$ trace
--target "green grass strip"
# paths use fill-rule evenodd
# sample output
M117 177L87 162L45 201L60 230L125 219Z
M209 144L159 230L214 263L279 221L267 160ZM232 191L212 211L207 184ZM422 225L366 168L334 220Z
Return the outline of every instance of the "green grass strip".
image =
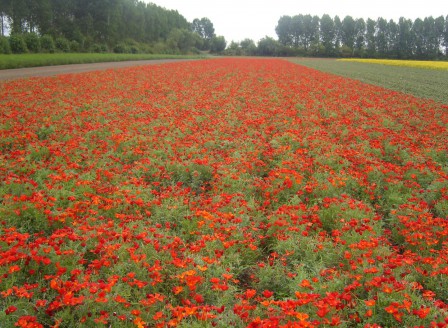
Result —
M196 59L205 57L203 56L190 56L176 55L154 54L124 54L102 53L57 53L55 54L26 54L4 55L0 55L0 69L9 69L31 67L76 64L123 61L144 60L167 59Z

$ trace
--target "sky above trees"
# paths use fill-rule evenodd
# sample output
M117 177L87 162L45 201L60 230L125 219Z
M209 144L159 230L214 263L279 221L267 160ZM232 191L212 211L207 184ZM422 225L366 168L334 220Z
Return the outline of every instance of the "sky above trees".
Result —
M396 21L402 16L408 19L424 18L430 16L437 17L441 15L446 16L448 12L447 0L427 0L423 1L407 0L378 0L374 1L356 0L311 0L307 1L287 0L233 0L221 1L199 0L143 0L147 2L153 2L165 8L178 10L187 20L191 21L196 18L207 17L213 22L216 34L222 35L229 41L240 41L247 38L257 41L265 36L276 37L275 28L280 17L284 15L309 14L321 17L324 13L333 16L338 15L341 19L349 14L354 18L375 19L381 16L387 20L392 19Z

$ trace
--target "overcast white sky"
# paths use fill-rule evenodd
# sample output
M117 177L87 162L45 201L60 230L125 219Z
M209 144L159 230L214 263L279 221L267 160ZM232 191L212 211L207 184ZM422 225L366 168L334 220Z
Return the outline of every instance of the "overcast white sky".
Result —
M362 0L265 0L225 0L221 1L205 0L143 0L170 9L175 9L190 22L195 18L207 17L213 22L216 35L223 35L227 41L240 41L246 38L252 39L256 42L266 36L276 37L275 30L278 20L283 15L309 14L321 16L328 13L333 18L336 14L342 19L347 15L357 18L370 18L374 19L381 17L397 21L400 16L412 19L430 16L436 17L448 15L448 0Z

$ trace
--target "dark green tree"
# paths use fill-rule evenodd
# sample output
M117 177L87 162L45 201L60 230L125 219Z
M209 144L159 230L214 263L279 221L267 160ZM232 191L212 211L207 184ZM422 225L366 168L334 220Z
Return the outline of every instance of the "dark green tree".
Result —
M302 45L305 51L309 51L308 50L315 41L316 43L319 39L319 19L317 16L313 17L310 15L305 15L302 20L303 24L302 43Z
M195 33L185 29L173 29L170 33L167 42L171 50L175 53L179 53L184 54L189 52L193 48L196 43Z
M270 37L266 36L266 37L261 39L258 43L258 55L265 56L278 56L280 53L281 48L281 44L276 40Z
M419 18L417 18L414 22L412 26L411 32L412 36L413 52L413 58L420 59L424 59L425 50L424 27L423 21Z
M235 41L232 40L228 46L226 50L226 54L228 55L235 56L241 56L242 54L242 50L239 43Z
M293 44L292 24L292 20L291 16L281 16L275 29L279 42L285 46L292 46Z
M366 34L365 38L366 42L366 50L367 56L372 58L376 56L376 40L375 36L376 32L376 22L368 17L366 24Z
M246 38L240 42L240 46L242 51L242 54L248 56L252 56L256 54L257 48L257 47L254 41L251 39Z
M325 14L321 17L320 22L320 36L321 42L325 50L325 55L328 56L333 56L334 54L334 42L333 44L335 37L335 28L333 19L327 14Z
M377 21L376 34L375 41L377 49L378 56L382 58L386 57L388 52L388 24L386 20L384 18L380 17Z
M412 57L412 40L411 33L412 21L401 16L398 23L398 49L399 47L398 57L402 59L407 59Z
M346 16L343 20L342 22L341 37L342 44L346 46L348 48L353 52L355 42L356 38L356 24L354 19L350 16Z
M447 56L448 58L448 14L445 18L445 24L443 34L443 41L445 49L445 56Z
M437 58L439 50L440 44L439 46L439 41L436 30L434 17L430 16L431 17L425 17L423 21L424 49L425 57L430 58L428 59L433 59Z
M334 44L335 52L338 54L340 50L342 37L342 23L339 17L335 15L334 20L334 29L335 33Z
M211 39L210 46L210 51L213 53L220 53L225 50L227 44L225 38L222 36L215 36Z
M361 18L356 20L355 25L355 39L354 50L354 54L359 57L363 57L364 55L365 40L366 30L366 25L365 20Z
M296 15L292 17L291 24L291 35L292 43L296 48L300 46L298 45L303 45L304 31L304 19L303 15L299 14L301 15ZM265 40L268 44L270 41L269 39Z
M197 19L197 18L193 20L192 24L192 28L193 32L197 33L204 41L204 49L202 50L209 50L211 46L211 41L215 36L215 32L213 24L208 18L204 17L205 18Z
M399 58L400 51L399 36L399 27L397 23L396 23L392 20L391 19L388 23L387 28L387 32L388 54L388 58L395 58L393 59Z
M4 36L6 33L7 23L10 12L11 6L11 0L1 0L0 3L0 9L1 29L1 36Z
M444 42L444 36L445 20L443 16L440 16L435 19L434 23L434 27L437 40L436 42L437 46L438 54L436 55L440 56L443 55L442 48L443 50Z
M36 28L37 26L37 32L41 35L43 35L49 33L51 29L52 17L52 8L51 1L49 0L38 0L38 6L35 7L34 17Z
M7 7L8 5L7 10L10 22L11 32L13 34L19 34L23 33L27 31L27 18L29 17L30 11L28 5L27 0L12 0L6 2Z

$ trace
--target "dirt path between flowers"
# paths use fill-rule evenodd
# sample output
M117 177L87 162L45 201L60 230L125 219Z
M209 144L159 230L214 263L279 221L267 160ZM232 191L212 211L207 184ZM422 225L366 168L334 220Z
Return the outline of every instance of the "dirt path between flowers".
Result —
M159 60L145 60L133 61L111 62L93 63L50 66L26 68L2 70L0 70L0 81L4 81L36 77L43 77L64 74L69 74L93 71L128 67L135 66L151 65L194 60L192 59L161 59Z

